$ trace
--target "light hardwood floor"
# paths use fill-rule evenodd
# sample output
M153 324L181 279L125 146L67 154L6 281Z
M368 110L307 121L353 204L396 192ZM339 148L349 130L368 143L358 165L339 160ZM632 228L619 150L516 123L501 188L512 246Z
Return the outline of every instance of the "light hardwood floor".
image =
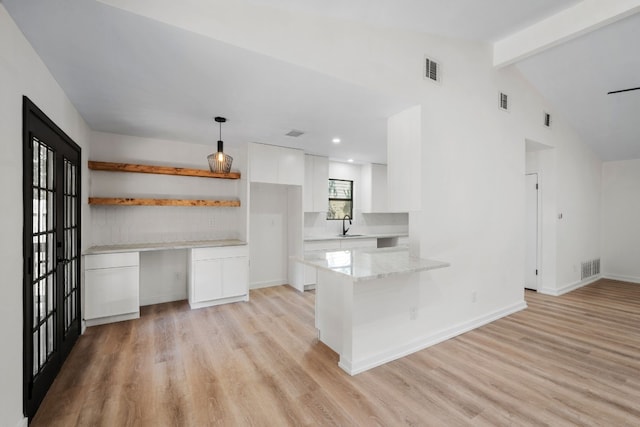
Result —
M283 426L288 425L399 426L601 425L606 426L640 425L640 285L603 280L560 297L550 297L527 291L528 309L397 361L351 377L337 367L337 355L316 339L313 317L314 293L301 294L285 286L252 291L250 302L189 311L186 301L144 307L138 320L89 328L75 347L33 421L32 426Z

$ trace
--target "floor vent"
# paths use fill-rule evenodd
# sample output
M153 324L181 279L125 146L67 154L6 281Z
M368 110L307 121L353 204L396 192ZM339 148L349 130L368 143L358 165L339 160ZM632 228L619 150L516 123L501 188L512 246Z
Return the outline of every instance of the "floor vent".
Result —
M428 79L436 82L440 82L441 76L441 69L440 64L432 59L425 57L425 66L423 75L425 79Z
M590 260L581 263L581 280L583 280L600 274L600 258L596 259Z
M499 108L502 110L507 111L509 110L508 95L504 93L501 92L500 94L499 101Z

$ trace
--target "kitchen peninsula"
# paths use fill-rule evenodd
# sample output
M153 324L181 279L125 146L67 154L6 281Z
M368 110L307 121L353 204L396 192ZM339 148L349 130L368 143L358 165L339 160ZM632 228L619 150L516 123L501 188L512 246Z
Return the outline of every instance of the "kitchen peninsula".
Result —
M431 270L448 267L449 263L412 257L406 247L366 248L344 250L327 250L306 252L300 261L317 269L316 305L315 322L320 340L340 355L339 366L348 373L353 375L407 355L423 348L420 344L421 333L415 326L420 296L420 276Z

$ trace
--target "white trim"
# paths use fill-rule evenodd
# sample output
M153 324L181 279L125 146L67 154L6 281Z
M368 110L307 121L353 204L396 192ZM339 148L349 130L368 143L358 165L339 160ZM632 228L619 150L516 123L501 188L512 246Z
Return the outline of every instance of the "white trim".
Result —
M99 318L91 319L85 319L86 327L96 326L109 323L113 323L123 321L137 319L140 317L139 310L137 312L119 315L109 316Z
M18 421L15 427L28 427L28 418L25 417Z
M636 284L640 284L640 277L619 275L607 273L603 273L601 278L620 281L632 283Z
M288 284L288 283L287 279L275 279L277 280L264 281L251 283L250 285L250 289L257 289L276 286L284 285Z
M249 301L249 294L242 295L233 297L222 298L214 300L207 301L201 302L189 302L190 309L196 309L214 306L224 304L238 302L245 302Z
M430 335L415 339L408 343L396 347L366 358L355 361L349 360L341 356L338 366L351 375L354 375L403 357L457 336L527 308L526 302L524 300L493 312Z
M151 296L140 300L140 306L145 306L164 303L176 301L186 300L187 296L185 292L176 292L174 293L164 294Z
M564 286L558 289L548 288L543 288L538 291L543 294L555 296L559 296L577 289L582 287L593 283L601 279L602 277L600 274L595 276L584 280L574 282Z

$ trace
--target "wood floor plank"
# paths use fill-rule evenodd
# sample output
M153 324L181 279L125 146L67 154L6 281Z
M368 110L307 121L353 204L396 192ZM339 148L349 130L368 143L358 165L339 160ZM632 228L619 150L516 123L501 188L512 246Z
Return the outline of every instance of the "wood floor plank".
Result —
M142 307L140 319L88 328L78 341L33 420L31 426L315 426L320 425L353 426L507 426L512 425L593 426L599 425L640 426L640 285L608 280L602 280L557 298L526 291L527 309L432 347L352 377L337 366L339 356L318 340L314 324L315 293L300 293L286 286L252 290L250 302L190 310L185 301Z

